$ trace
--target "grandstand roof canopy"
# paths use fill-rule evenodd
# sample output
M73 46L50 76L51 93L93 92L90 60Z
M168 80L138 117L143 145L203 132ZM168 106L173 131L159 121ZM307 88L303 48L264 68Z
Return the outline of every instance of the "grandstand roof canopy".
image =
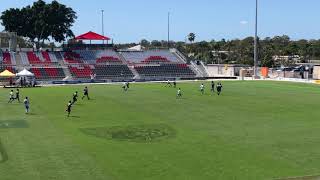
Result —
M91 31L90 31L86 33L78 36L74 39L81 40L110 40L110 38L96 33Z

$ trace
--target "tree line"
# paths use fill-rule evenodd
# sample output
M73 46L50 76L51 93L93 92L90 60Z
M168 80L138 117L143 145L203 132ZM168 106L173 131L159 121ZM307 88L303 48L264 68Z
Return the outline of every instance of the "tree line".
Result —
M187 56L191 60L201 60L207 63L239 64L244 64L253 65L254 51L254 37L249 37L242 39L224 40L226 39L218 40L194 42L195 38L195 34L191 32L188 36L188 42L184 41L177 42L171 41L169 44L171 48L176 48ZM320 59L320 40L307 40L303 39L299 40L292 40L288 35L283 35L281 36L267 37L258 41L258 50L259 64L262 66L273 67L280 64L287 65L291 64L290 57L299 56L302 62L306 62L309 60L316 60ZM139 43L146 48L167 48L168 46L168 41L156 41L158 40L148 41L144 39ZM275 62L273 56L289 56L288 61ZM122 47L136 45L134 44L121 44Z

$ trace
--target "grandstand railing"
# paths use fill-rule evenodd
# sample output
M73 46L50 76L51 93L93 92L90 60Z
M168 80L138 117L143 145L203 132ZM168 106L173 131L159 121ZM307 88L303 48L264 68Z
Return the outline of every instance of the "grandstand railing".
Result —
M113 48L114 45L112 44L63 44L63 46L62 46L64 51L73 50L95 50L108 49Z

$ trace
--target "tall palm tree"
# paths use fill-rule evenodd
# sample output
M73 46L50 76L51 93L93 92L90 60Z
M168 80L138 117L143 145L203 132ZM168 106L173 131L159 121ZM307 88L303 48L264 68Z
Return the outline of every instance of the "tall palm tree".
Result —
M189 33L188 38L188 39L192 44L194 42L196 37L195 33Z

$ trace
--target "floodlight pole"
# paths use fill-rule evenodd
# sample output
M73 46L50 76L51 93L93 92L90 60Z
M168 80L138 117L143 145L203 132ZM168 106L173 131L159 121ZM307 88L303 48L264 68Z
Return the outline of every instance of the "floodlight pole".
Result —
M170 47L170 12L168 12L168 24L167 29L168 27L167 31L168 29L168 34L166 35L168 35L167 39L168 37L167 42L168 50Z
M255 31L254 46L254 75L253 75L255 79L257 76L257 72L258 56L258 46L257 48L258 42L257 43L258 39L258 33L257 35L258 31L257 33L258 29L258 0L256 0L256 5L255 20Z
M104 37L104 10L101 10L102 22L102 34ZM103 39L103 43L104 45L104 41Z

